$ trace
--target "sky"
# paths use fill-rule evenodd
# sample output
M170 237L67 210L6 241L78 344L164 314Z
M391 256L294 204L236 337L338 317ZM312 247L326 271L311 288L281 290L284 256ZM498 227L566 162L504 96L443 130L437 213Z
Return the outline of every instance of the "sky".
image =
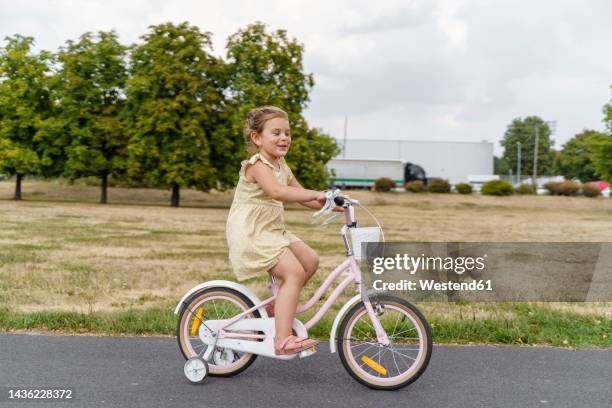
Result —
M604 130L602 107L612 99L612 23L612 2L608 0L451 0L378 1L350 0L268 1L114 0L0 0L0 38L18 33L35 37L37 49L56 50L69 39L77 39L83 32L115 29L125 45L137 42L151 24L187 21L213 34L214 54L224 56L227 37L249 24L258 21L266 23L270 30L283 29L305 46L304 69L314 75L315 84L305 116L311 126L320 128L335 138L343 138L345 117L348 117L347 138L492 142L497 156L503 151L499 143L508 125L516 118L537 115L548 121L555 121L554 147L558 149L574 135L585 129Z

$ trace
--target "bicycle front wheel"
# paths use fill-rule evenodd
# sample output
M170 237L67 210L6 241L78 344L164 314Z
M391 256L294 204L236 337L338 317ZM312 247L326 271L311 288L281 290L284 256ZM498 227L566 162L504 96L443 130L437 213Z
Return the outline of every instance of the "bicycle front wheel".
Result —
M390 341L390 345L384 345L378 342L374 327L363 302L356 304L345 316L340 327L337 340L337 346L342 364L353 378L362 384L374 389L395 390L414 382L425 370L430 360L432 349L432 338L430 329L425 319L418 309L405 300L386 295L370 298L373 308Z

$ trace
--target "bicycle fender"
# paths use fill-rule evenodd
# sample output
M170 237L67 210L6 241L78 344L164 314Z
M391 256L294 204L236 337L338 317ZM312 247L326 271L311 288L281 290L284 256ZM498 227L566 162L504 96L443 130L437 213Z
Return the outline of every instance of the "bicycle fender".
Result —
M336 352L336 334L340 323L342 319L346 314L350 308L351 308L356 304L362 302L362 295L358 294L349 300L339 311L334 320L330 333L330 339L329 343L330 347L330 352L332 353Z
M211 280L213 281L208 281L195 286L188 291L181 299L175 309L174 314L179 314L187 301L192 295L209 288L216 287L224 287L236 290L244 295L252 301L256 305L262 302L255 293L245 286L236 282L224 280ZM268 315L264 307L258 310L262 318L267 318Z

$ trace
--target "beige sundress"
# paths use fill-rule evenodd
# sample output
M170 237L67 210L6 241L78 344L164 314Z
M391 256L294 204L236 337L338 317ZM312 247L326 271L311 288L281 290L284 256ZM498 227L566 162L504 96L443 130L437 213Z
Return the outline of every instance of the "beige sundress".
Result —
M302 241L284 227L283 203L268 196L256 183L248 181L245 176L245 169L247 165L255 164L258 159L270 167L280 184L287 186L293 175L282 156L280 160L280 169L278 169L264 157L257 153L241 163L240 175L226 225L226 236L229 249L229 259L236 277L240 281L263 275L277 263L279 258L291 242Z

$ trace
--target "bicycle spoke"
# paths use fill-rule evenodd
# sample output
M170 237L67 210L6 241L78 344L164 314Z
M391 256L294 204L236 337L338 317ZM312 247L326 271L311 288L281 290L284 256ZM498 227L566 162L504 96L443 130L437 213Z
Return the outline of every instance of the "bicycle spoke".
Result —
M202 348L208 345L204 344L206 343L202 343L198 345L196 345L195 344L194 349L197 348Z
M368 324L373 331L376 332L375 328L374 327L371 322L370 322L367 320L362 320L367 324Z
M363 334L365 339L372 337L370 336L361 330L359 328L355 327L355 330L359 331L358 332Z
M416 330L416 327L411 327L413 328L408 329L394 335L394 337L398 336L398 335L403 333L406 332L413 330Z
M399 322L400 318L401 316L402 318L401 314L398 313L398 316L392 332L392 337L395 333L395 331Z
M421 349L419 348L407 348L397 347L393 347L394 350L398 350L411 351L418 351Z
M370 349L374 345L370 345L369 347L365 349L361 352L353 357L355 357L356 360L357 358L358 357L362 355L365 354L366 351Z
M223 314L221 318L221 319L225 319L226 317L227 310L229 305L228 305L227 301L226 304L224 306L223 310Z
M396 367L397 373L399 376L400 372L399 367L398 368L397 362L395 358L395 354L393 352L391 354L395 365Z
M408 358L414 361L416 361L416 358L413 358L402 353L395 350L396 349L391 348L391 351L394 353L396 353Z
M359 346L364 344L379 345L380 345L380 343L371 341L367 341L359 339L351 338L346 338L345 340L353 341L362 342L362 344L356 345ZM357 346L352 346L352 347L356 347Z
M399 360L405 365L407 369L410 369L412 366L412 364L408 364L406 361L406 359L402 358ZM392 351L392 355L395 356L395 354L394 350L390 350Z
M215 311L215 319L218 319L219 314L218 313L216 306L216 299L214 299L210 302L213 304L213 307Z
M409 340L407 339L415 340L419 340L419 337L405 337L401 336L403 337L391 337L389 338L396 339L402 339Z

